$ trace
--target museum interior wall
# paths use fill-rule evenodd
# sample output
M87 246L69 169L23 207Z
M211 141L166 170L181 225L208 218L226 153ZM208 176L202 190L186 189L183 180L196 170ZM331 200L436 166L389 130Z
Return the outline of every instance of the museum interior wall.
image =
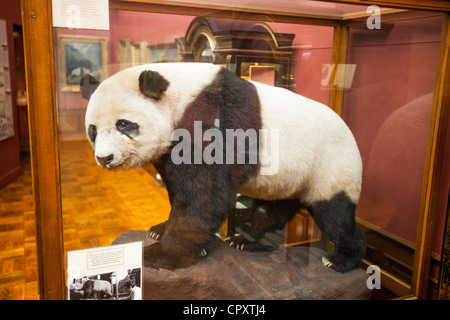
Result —
M22 171L20 163L20 158L19 151L20 147L19 132L19 112L17 104L17 94L16 83L14 41L13 31L14 25L21 26L21 16L20 7L17 2L2 0L0 2L1 11L0 9L0 19L6 21L7 34L8 40L7 47L9 59L9 68L11 89L10 94L12 105L14 132L13 136L0 140L0 189L1 189L16 179L20 175Z

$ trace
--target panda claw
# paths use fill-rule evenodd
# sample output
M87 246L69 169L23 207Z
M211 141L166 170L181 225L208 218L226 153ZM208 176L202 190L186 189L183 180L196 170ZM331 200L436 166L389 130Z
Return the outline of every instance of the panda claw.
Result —
M333 264L330 260L325 257L322 257L322 261L323 265L329 268L330 268L334 265Z
M160 238L160 234L159 234L155 232L151 232L149 235L150 238L157 240Z

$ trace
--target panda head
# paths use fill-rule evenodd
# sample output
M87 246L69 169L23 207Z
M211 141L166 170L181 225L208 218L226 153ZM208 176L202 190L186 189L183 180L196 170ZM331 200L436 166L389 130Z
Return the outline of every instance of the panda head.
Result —
M159 72L141 68L129 68L116 74L99 84L91 76L86 76L82 79L81 88L83 97L89 99L85 120L86 132L89 141L95 152L95 158L98 165L111 170L137 167L156 159L164 153L169 145L172 130L171 111L169 107L166 92L170 84Z

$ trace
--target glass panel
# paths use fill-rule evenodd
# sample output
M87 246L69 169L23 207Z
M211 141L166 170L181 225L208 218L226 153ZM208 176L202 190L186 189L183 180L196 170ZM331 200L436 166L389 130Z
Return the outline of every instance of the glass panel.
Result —
M398 279L410 284L412 273L430 119L443 20L443 15L382 8L381 30L366 23L373 13L367 13L367 7L302 0L293 4L288 1L264 1L248 3L231 0L224 5L251 9L261 13L273 12L280 21L295 21L281 18L286 12L303 14L308 18L322 18L313 22L327 26L139 12L110 10L110 31L54 28L61 171L65 250L69 251L110 245L118 236L129 230L145 230L167 220L171 208L166 187L152 164L126 171L108 171L98 166L87 137L84 119L88 102L79 84L84 75L90 74L98 83L126 68L148 63L177 62L200 62L217 64L243 78L287 89L311 99L328 105L331 90L344 90L342 116L356 138L363 161L362 193L357 208L357 222L362 227L368 242L367 261L378 265ZM320 239L321 234L306 210L301 210L286 229L288 234L281 236L289 245L310 243ZM235 209L219 233L223 237L248 228L251 209L256 207L254 199L238 195ZM334 66L332 62L334 28L329 19L335 19L350 26L346 64ZM193 8L200 5L215 6L211 0L182 1ZM100 278L119 284L118 275L102 274ZM138 129L132 125L125 135L132 138ZM134 270L130 270L129 279L141 278ZM90 128L90 135L96 135L96 128ZM73 288L81 285L82 279L78 279ZM113 159L104 156L105 163Z
M235 8L242 9L246 11L251 10L259 12L274 14L280 13L287 14L300 14L306 17L314 17L327 19L344 19L365 16L366 12L367 6L359 5L335 3L322 1L303 1L281 0L277 1L267 0L260 0L256 1L246 0L227 0L219 3L214 0L169 0L168 3L173 2L185 4L188 6L196 6L203 5L209 8L221 9L225 6ZM395 11L392 9L384 9L386 11Z
M88 74L101 81L127 67L148 63L198 61L218 64L247 79L268 82L272 85L286 88L320 102L327 103L329 98L329 73L332 55L333 27L254 21L244 21L179 15L110 10L110 31L54 28L59 128L62 193L62 204L65 250L70 251L110 245L118 236L128 230L145 230L168 219L170 204L166 189L154 167L150 164L138 169L123 171L110 171L100 168L96 163L93 151L86 136L84 119L88 101L83 98L79 84L83 75ZM296 219L315 230L306 233L318 238L318 232L310 219L303 215ZM241 198L240 204L244 213L252 204L252 199ZM306 235L294 235L288 241L295 242ZM82 280L78 279L71 285L75 288L79 287ZM98 275L102 278L109 277L112 283L113 275ZM203 32L196 33L196 26L202 27Z
M353 77L344 93L343 117L355 135L363 160L363 177L362 192L356 215L362 224L368 228L368 257L381 265L380 255L391 262L384 262L388 270L409 281L411 273L419 214L433 95L435 83L443 15L382 23L380 30L369 30L366 25L352 26L350 30L347 63L351 68ZM402 256L394 252L394 243L410 253ZM391 254L398 260L387 258Z

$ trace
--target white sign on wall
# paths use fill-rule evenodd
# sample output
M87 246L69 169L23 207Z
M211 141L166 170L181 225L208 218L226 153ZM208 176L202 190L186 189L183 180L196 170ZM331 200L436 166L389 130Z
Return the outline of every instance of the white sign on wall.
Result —
M72 29L86 29L109 30L110 26L109 21L109 4L108 0L52 0L53 26L56 27L62 27Z

